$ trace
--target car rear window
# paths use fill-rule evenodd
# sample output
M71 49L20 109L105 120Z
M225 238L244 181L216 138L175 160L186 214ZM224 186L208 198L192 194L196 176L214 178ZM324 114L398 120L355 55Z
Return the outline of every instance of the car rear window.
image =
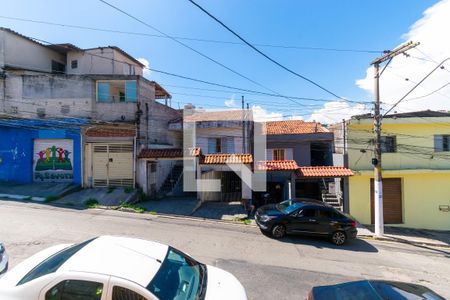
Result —
M89 240L82 243L71 246L60 251L54 254L46 259L36 266L29 272L18 282L17 286L18 286L35 279L54 272L71 257L81 249L95 239L95 238Z

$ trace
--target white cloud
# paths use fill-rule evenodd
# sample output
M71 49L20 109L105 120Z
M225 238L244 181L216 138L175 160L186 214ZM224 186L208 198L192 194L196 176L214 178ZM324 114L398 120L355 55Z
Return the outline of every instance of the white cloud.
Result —
M354 115L364 114L368 111L364 104L351 105L347 102L341 101L333 101L333 102L324 103L324 107L312 113L308 121L316 121L325 124L331 124L339 122L343 119L347 119Z
M225 106L230 108L237 107L237 105L234 98L235 98L235 97L234 93L229 100L224 101Z
M423 17L417 21L410 27L409 31L402 36L403 41L409 41L420 42L420 45L415 49L408 50L409 57L401 55L394 58L390 65L382 75L380 81L380 89L381 101L387 103L382 106L384 110L388 109L403 96L418 82L424 77L443 60L450 55L450 40L448 36L448 28L450 28L450 0L444 0L427 9L423 14ZM450 89L450 85L445 86L450 80L450 62L445 65L445 70L438 69L392 111L401 112L423 110L429 109L434 110L450 110ZM373 69L369 68L366 73L366 77L356 81L357 86L365 90L371 95L373 90ZM431 93L442 87L444 87L436 93L424 98L414 99ZM429 61L430 59L436 62Z
M148 70L149 66L149 61L147 59L143 58L137 58L137 60L143 64L145 66L143 70L143 76L147 78L151 77L150 76L150 72L151 73L149 69Z
M278 121L283 119L283 117L282 113L273 112L269 112L265 109L258 105L253 105L252 107L254 120L259 122L268 121Z

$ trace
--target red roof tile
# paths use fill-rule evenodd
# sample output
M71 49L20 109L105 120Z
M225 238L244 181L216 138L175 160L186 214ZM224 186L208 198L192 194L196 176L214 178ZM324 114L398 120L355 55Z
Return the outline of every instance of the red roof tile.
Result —
M297 170L299 167L296 162L295 160L281 160L277 161L275 160L272 160L268 161L258 161L256 164L255 168L256 170L265 171L282 171Z
M184 153L183 149L143 149L139 155L138 158L182 158L184 157ZM189 149L187 155L185 156L196 157L201 155L201 153L200 148L196 147L195 148Z
M319 123L313 122L307 122L300 120L287 120L285 121L273 121L265 123L265 131L267 135L273 135L296 134L302 134L321 133L325 133L330 132Z
M88 128L85 133L86 136L91 137L134 137L136 134L136 130L133 128L126 128L104 127L91 127L93 128Z
M315 166L313 167L300 167L297 171L296 173L298 177L341 177L354 176L353 172L349 169L343 167L331 166Z
M206 154L208 155L204 155L202 161L201 159L201 164L225 164L226 162L231 163L240 163L249 164L253 162L253 158L251 154Z

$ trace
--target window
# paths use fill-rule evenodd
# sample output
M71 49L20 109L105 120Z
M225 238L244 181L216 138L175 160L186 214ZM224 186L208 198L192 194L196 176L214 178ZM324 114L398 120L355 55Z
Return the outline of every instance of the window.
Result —
M332 217L332 211L331 211L327 209L319 209L318 212L318 217L321 218L327 218L327 219Z
M124 80L115 80L111 81L97 81L97 102L137 102L137 84L135 80L124 81Z
M59 283L48 291L45 296L45 300L77 300L81 299L86 300L100 300L102 295L103 289L103 284L101 283L88 281L76 280L66 280ZM132 298L135 299L140 299L138 298Z
M281 160L285 160L285 149L273 149L272 154L272 160L277 160L275 161Z
M435 135L434 138L434 151L437 152L446 152L450 151L450 135Z
M381 152L384 153L392 153L396 152L396 137L394 136L382 136L380 141L381 147Z
M17 285L20 285L40 277L54 272L62 265L71 257L82 248L93 240L92 239L82 243L66 248L49 257L43 261L35 267L21 279Z
M203 299L207 282L206 277L206 266L197 262L197 261L172 248L169 248L168 252L160 268L152 280L147 287L147 289L160 299L163 300L170 300L174 299L185 300Z
M65 71L65 65L62 63L52 60L51 63L52 72L55 73L64 73Z
M113 290L112 300L147 300L146 298L135 292L125 288L117 286L115 286L114 285Z
M220 138L208 138L208 153L211 154L218 153L222 153L222 139Z
M78 66L78 60L72 60L71 63L71 67L72 69L76 69Z
M303 209L300 214L299 216L302 217L315 217L315 209L311 208L306 208L308 209Z

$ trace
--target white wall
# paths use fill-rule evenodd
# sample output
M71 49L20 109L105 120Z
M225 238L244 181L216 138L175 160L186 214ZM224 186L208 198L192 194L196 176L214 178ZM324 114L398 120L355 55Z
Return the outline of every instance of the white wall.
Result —
M206 154L208 153L208 138L234 137L234 153L243 153L242 132L242 128L196 128L196 145L201 148L202 152Z
M118 51L111 48L96 48L82 51L72 51L67 54L67 67L66 69L68 74L104 74L127 75L143 75L143 70L141 66ZM77 60L78 64L77 68L73 69L71 67L72 60ZM130 66L134 67L134 72L130 70Z
M6 31L0 29L0 68L2 68L6 65L21 68L38 71L51 72L52 60L65 64L66 64L65 56L44 46L27 39Z

